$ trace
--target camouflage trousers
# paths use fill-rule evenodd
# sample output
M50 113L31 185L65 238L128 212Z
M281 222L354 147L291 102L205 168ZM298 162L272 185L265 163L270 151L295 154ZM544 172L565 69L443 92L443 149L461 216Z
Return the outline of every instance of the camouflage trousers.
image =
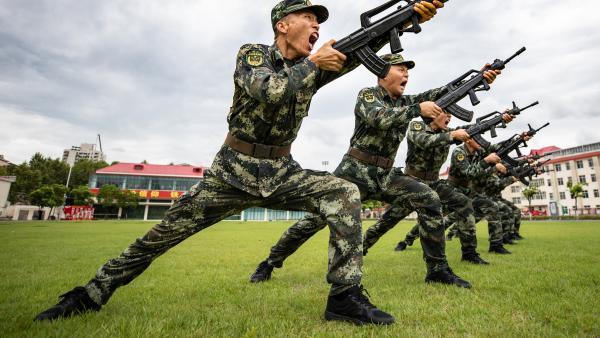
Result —
M521 209L509 200L503 199L503 202L511 208L513 216L513 222L510 232L511 235L518 234L519 232L521 221Z
M473 199L472 203L475 211L475 222L477 223L483 219L486 218L488 222L488 229L490 246L501 245L503 244L503 238L502 215L500 211L501 207L498 202L496 202L494 198L489 197L483 194L477 194Z
M430 187L436 191L441 201L444 212L448 218L446 225L455 224L457 228L463 254L476 252L477 244L474 211L470 198L445 180L438 180L430 184ZM374 245L379 239L384 234L396 225L407 214L397 206L392 206L392 208L388 209L377 223L370 227L365 234L363 242L363 246L367 249ZM407 244L412 245L415 240L421 236L421 227L417 223L407 234L405 238Z
M510 202L504 199L500 196L501 197L495 197L495 200L499 207L500 218L502 223L502 232L504 238L508 238L514 232L515 220L514 211L512 207Z
M362 200L379 200L397 206L407 206L397 209L399 213L407 215L416 210L418 214L422 238L421 242L426 263L429 270L437 270L447 267L445 252L445 245L444 230L440 200L436 193L426 185L409 176L405 175L398 169L392 169L384 178L376 179L371 175L371 180L360 177L369 170L364 170L359 174L348 176L349 173L355 173L355 167L351 171L343 162L334 173L354 183L359 187ZM309 215L287 229L278 241L271 249L267 262L276 267L281 267L285 259L295 252L303 243L320 230L325 227L326 223L322 216L316 215ZM377 188L373 188L373 181L377 181Z
M329 271L327 275L327 281L332 284L332 288L343 289L360 283L362 272L362 245L360 215L360 193L355 185L327 173L304 170L298 167L276 191L267 197L257 197L233 187L209 171L201 182L175 202L167 212L164 219L143 236L130 245L119 257L110 260L98 270L95 277L86 285L86 289L91 298L99 304L105 304L117 288L130 282L139 275L157 258L168 250L191 236L229 216L240 212L249 207L270 207L275 209L307 211L318 215L330 229L329 250Z

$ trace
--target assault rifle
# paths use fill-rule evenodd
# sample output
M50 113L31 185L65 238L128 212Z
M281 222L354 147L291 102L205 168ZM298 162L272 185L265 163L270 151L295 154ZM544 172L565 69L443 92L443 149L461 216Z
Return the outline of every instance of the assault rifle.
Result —
M492 138L497 137L496 128L506 128L506 124L503 119L503 114L508 114L514 117L518 115L523 111L540 103L537 101L523 108L519 108L513 100L513 108L504 112L506 113L495 112L485 115L477 119L475 124L467 128L466 131L470 137L474 139L479 145L485 148L489 148L491 144L481 136L485 132L489 131ZM460 141L455 142L459 145Z
M372 49L370 44L383 38L389 35L390 47L392 53L398 53L403 51L400 38L405 33L411 32L416 34L422 31L419 21L422 17L413 9L418 0L391 0L375 8L363 13L360 17L361 23L361 28L348 36L337 41L333 46L333 48L344 54L354 54L366 68L380 78L384 78L388 73L390 68L390 64L381 59ZM372 21L373 17L382 13L400 2L407 2L404 6L400 5L395 11L375 21ZM444 3L450 0L438 0ZM431 3L434 0L424 0Z
M497 59L488 67L481 71L471 70L449 83L446 87L449 91L434 103L441 108L460 119L469 122L473 119L473 112L459 106L457 103L459 101L468 95L473 106L477 105L480 102L476 94L477 91L488 91L490 87L483 75L485 71L492 70L503 70L507 64L514 58L524 52L527 48L523 47L505 61ZM471 77L467 79L471 75Z
M521 166L517 168L511 168L509 165L507 168L510 174L520 180L524 184L528 186L530 181L532 180L533 176L538 176L538 172L543 173L546 171L542 167L552 159L547 159L547 160L533 164L528 163Z
M519 157L524 157L520 151L520 147L527 147L527 144L525 140L526 136L532 137L543 128L547 127L550 123L548 122L538 129L534 129L528 124L529 129L530 130L522 134L515 134L510 138L503 142L501 142L499 148L495 152L505 163L513 167L519 167L519 161L509 156L509 155L514 149Z

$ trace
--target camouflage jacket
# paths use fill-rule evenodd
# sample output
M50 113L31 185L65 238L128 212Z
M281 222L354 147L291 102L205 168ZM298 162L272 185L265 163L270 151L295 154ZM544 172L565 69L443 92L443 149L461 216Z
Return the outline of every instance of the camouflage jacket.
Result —
M307 116L312 97L319 88L359 66L359 61L349 56L341 72L327 72L321 70L307 58L291 61L284 59L279 49L274 45L246 44L238 51L234 80L234 91L233 102L227 119L230 133L236 137L247 142L279 146L290 145L295 139L303 119ZM207 175L214 175L235 187L253 195L266 197L273 193L291 173L301 169L300 165L293 160L291 156L278 159L261 159L241 154L224 145L216 156Z
M445 93L445 89L435 89L416 95L404 95L396 100L391 99L385 89L379 86L364 89L359 92L355 109L355 130L351 140L351 146L365 152L394 159L400 145L406 134L410 121L421 114L419 103L427 101L434 101ZM346 154L334 173L339 176L358 185L363 196L366 190L371 194L379 192L389 183L390 175L401 174L401 171L394 169L388 170L364 163Z
M420 172L433 173L439 173L442 166L446 161L448 157L450 148L454 141L451 135L451 132L458 129L464 129L468 127L459 127L450 129L446 131L435 131L427 124L421 121L413 121L410 125L407 136L408 148L406 163L406 167Z
M495 168L484 161L484 157L486 156L486 152L481 150L470 153L464 144L455 148L452 154L449 175L460 182L458 184L450 179L449 181L454 185L464 190L480 192L482 190L486 183L488 176L495 172Z
M384 88L379 86L362 89L359 93L355 109L355 128L350 143L352 147L371 154L394 159L401 142L404 138L409 124L412 119L419 117L421 112L419 104L426 101L435 101L446 92L445 87L435 89L416 95L404 95L396 100L392 99Z

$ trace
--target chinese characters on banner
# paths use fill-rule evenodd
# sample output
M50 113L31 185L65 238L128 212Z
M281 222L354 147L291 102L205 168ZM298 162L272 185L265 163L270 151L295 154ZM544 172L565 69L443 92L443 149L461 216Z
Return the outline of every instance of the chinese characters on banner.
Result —
M63 210L65 216L65 220L92 220L94 217L94 208L89 206L65 206Z

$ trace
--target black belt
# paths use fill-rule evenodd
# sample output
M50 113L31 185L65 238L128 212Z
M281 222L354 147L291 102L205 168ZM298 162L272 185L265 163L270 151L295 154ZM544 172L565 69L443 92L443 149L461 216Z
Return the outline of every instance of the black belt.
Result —
M266 145L262 144L254 143L250 143L239 139L229 133L228 132L226 139L224 143L231 148L236 151L245 155L254 157L259 158L270 159L274 159L289 156L291 151L291 145L283 146Z
M384 169L388 169L392 168L393 164L393 160L386 157L375 155L361 151L351 146L346 154L357 159L367 164L376 166Z
M419 171L415 169L408 166L405 168L404 173L423 180L428 181L437 181L439 178L439 174L435 172L429 172Z

